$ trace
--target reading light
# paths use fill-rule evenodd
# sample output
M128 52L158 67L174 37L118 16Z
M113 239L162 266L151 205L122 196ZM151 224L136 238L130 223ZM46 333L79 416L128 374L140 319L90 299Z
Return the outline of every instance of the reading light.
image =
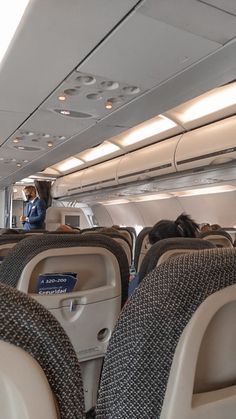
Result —
M17 163L17 167L21 167L22 165L19 163Z
M71 169L79 166L83 164L83 161L74 157L70 157L72 158L65 159L65 160L61 162L56 165L54 165L56 169L60 171L61 172L65 172Z
M53 143L52 142L48 142L47 145L49 148L52 147L53 147Z
M121 142L123 146L128 146L153 136L171 129L178 125L167 117L160 115L156 118L154 118L141 124L131 131L129 134L125 135Z
M63 115L67 115L66 116L70 115L70 111L66 110L62 110L59 112Z
M1 14L0 37L1 40L0 45L0 62L1 62L7 50L20 22L22 18L26 8L30 0L8 0L1 3Z
M107 141L104 141L104 142L95 148L93 149L79 154L80 157L87 162L97 159L110 154L121 149L116 145Z
M23 146L18 146L17 148L20 150L24 150L26 148Z
M203 95L193 101L194 103L188 107L185 106L188 104L185 104L183 113L181 110L182 106L179 107L179 119L183 122L189 122L211 114L218 111L236 104L236 82L227 86L215 89L214 90ZM176 110L178 113L178 106Z
M234 191L236 190L236 186L232 185L221 185L219 186L215 186L211 187L201 188L189 190L172 192L173 195L179 197L184 197L201 195L218 193Z
M64 95L60 95L59 97L58 95L58 100L63 101L64 101L66 100L66 96Z
M113 106L112 102L108 101L107 101L105 105L105 108L109 110L111 110Z

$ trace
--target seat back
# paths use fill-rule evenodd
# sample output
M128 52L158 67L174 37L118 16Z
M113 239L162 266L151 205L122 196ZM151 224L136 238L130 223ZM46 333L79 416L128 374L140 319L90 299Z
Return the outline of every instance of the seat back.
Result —
M161 415L161 419L192 419L197 417L204 419L211 417L215 419L230 419L234 417L236 404L236 362L235 358L236 336L235 327L236 305L236 285L232 285L210 296L201 304L184 330L177 346L171 369ZM179 385L180 381L185 390L184 394Z
M214 244L205 240L194 238L170 238L161 240L153 245L151 247L146 254L142 262L139 273L139 282L152 270L157 266L170 258L181 255L182 254L200 250L213 248L217 247Z
M7 255L8 251L14 247L17 243L26 238L26 235L24 234L10 234L8 235L4 235L0 236L0 260L3 260L6 255Z
M0 341L0 396L1 418L15 419L17 414L17 419L27 419L29 418L40 419L44 417L48 419L58 419L58 414L53 395L45 374L39 364L26 352L16 346Z
M212 303L208 312L208 297L232 285L234 286L234 294L229 290L228 297L235 307L236 297L235 291L236 275L236 249L206 249L176 257L160 265L146 276L123 310L111 340L104 365L97 408L97 419L108 417L112 419L140 418L183 419L204 419L208 417L232 419L232 414L236 408L236 391L235 387L236 379L236 365L235 350L236 336L235 327L232 321L233 307L227 308L228 300L219 296L221 304ZM171 381L171 369L176 347L183 337L182 349L187 354L182 363L183 351L179 359L181 365L175 371L175 386L171 385L172 391L167 391ZM196 338L193 345L188 346L189 335L186 331L194 317L196 312L197 323L189 329ZM218 322L214 317L222 308L226 311ZM180 407L181 403L188 406L191 412L191 417ZM224 325L227 329L230 317L230 332L224 332ZM214 322L218 323L215 329L223 333L215 334ZM166 394L170 394L167 402L163 404ZM199 314L198 309L204 311L203 318ZM205 330L209 331L209 336L204 334ZM196 392L196 397L188 394ZM229 356L229 362L223 355ZM203 309L204 300L207 308ZM223 399L224 408L220 407ZM174 410L178 403L179 410ZM196 365L199 370L195 373ZM220 359L220 366L216 365Z
M86 411L95 405L97 390L103 358L106 352L110 337L121 309L127 298L129 269L126 256L120 245L108 237L96 234L82 235L63 234L55 235L31 236L24 240L12 249L2 263L0 270L0 277L11 286L15 286L20 290L31 295L44 306L51 310L69 336L81 364L83 379L86 390L85 397ZM37 290L37 282L40 274L51 273L64 273L71 272L77 276L77 282L72 292L66 293L57 293L53 295L38 295Z
M130 243L130 235L128 240L126 235L130 233L126 232L122 232L122 234L119 230L112 232L114 231L108 231L111 229L106 229L109 230L105 232L106 228L100 229L103 231L98 230L98 228L93 228L89 230L84 230L83 229L82 234L100 234L111 238L119 244L124 250L127 257L128 262L129 266L131 266L132 260L132 247Z
M141 265L143 259L145 255L150 247L148 236L151 229L151 227L144 227L138 235L136 241L135 248L134 265L137 272L139 272Z
M223 248L221 247L231 248L233 247L233 243L232 238L230 235L230 234L223 230L215 230L217 231L206 232L201 234L201 238L205 240L207 240L215 244L217 246L215 247Z
M0 284L0 319L1 323L0 334L0 384L1 418L15 419L17 414L17 419L26 419L30 418L39 419L43 417L53 419L57 418L64 419L84 419L83 389L80 368L74 349L64 331L53 315L42 306L26 295L10 287ZM54 394L59 411L58 416L53 396Z

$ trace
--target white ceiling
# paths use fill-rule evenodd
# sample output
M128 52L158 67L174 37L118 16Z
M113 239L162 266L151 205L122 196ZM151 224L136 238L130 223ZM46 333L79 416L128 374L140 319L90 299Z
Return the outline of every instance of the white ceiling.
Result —
M71 0L67 2L60 0L35 0L29 8L0 69L0 158L15 160L7 163L0 162L0 188L42 169L120 133L124 130L167 110L216 86L228 82L236 77L236 42L226 43L235 36L236 30L235 3L228 1L208 1L209 5L197 0L147 0L142 2L135 0L100 0L96 2L89 0ZM90 118L71 118L55 113L53 109L62 109L90 113ZM57 96L65 90L79 86L78 95L68 96L66 102L59 103ZM95 76L96 81L88 85L78 82L76 68L82 73ZM107 111L103 105L111 96L116 98L122 96L121 101L113 106L112 111ZM21 136L20 143L23 147L35 147L40 149L32 151L19 150L13 146L12 139ZM103 86L104 82L114 81L119 83L118 89L108 90ZM91 93L100 94L101 98L96 101L86 98ZM126 88L137 87L137 93L129 95ZM23 136L28 131L35 133L31 136ZM48 141L52 142L53 148L47 146ZM45 138L45 133L51 136ZM137 8L132 10L137 3Z

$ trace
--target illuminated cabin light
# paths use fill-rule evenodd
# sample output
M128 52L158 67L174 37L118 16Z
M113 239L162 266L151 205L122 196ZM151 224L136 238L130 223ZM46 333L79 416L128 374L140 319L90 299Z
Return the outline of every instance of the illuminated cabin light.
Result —
M184 197L201 195L205 195L217 193L229 192L234 191L236 190L236 186L232 185L219 185L221 186L216 186L203 188L193 189L189 190L172 192L173 195L179 197Z
M60 114L65 115L67 116L71 114L71 112L67 110L62 110L61 109Z
M13 141L13 143L19 143L19 139L18 138L14 138Z
M30 0L8 0L1 3L1 14L0 37L1 40L0 45L0 62L1 62L11 42L19 24L24 14L26 8Z
M131 202L127 199L113 199L115 200L105 201L100 202L98 203L106 206L109 205L114 205L125 204Z
M80 157L87 162L103 157L119 150L120 150L119 146L116 145L107 141L104 141L104 142L95 148L91 150L85 152L78 156Z
M107 101L105 105L105 108L109 110L111 110L113 107L113 103L111 101Z
M22 165L19 163L17 163L17 167L21 167Z
M24 150L26 148L23 146L18 146L17 148L20 150Z
M130 200L133 202L142 202L156 200L168 199L174 197L170 194L162 193L164 194L159 193L161 194L144 195L142 196L132 197Z
M66 96L64 95L59 95L58 98L59 101L65 101L66 100Z
M194 100L194 103L188 107L183 111L181 111L181 105L179 112L179 118L183 123L192 121L211 114L218 111L236 104L236 83L216 89L212 91L205 94ZM179 108L176 108L177 113Z
M63 161L55 165L54 165L56 169L60 171L60 172L64 172L79 166L85 163L81 160L74 157L72 157L67 159L66 159Z
M128 146L136 143L148 138L166 131L171 129L177 126L177 124L173 121L166 117L161 115L160 115L156 118L154 118L138 126L129 133L125 135L121 142L123 146Z
M19 182L24 183L32 183L32 185L34 181L32 181L34 180L29 178L25 178L23 179Z
M47 145L49 148L53 147L53 143L52 142L48 142Z

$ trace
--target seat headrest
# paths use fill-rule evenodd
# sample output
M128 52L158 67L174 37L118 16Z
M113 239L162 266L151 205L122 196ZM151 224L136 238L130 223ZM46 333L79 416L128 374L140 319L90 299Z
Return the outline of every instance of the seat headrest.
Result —
M204 249L215 248L216 246L212 243L205 240L194 238L170 238L161 240L150 247L143 260L141 266L139 273L139 282L141 282L144 277L153 269L157 266L158 262L162 255L172 250L182 250L184 254L184 250L200 250Z

